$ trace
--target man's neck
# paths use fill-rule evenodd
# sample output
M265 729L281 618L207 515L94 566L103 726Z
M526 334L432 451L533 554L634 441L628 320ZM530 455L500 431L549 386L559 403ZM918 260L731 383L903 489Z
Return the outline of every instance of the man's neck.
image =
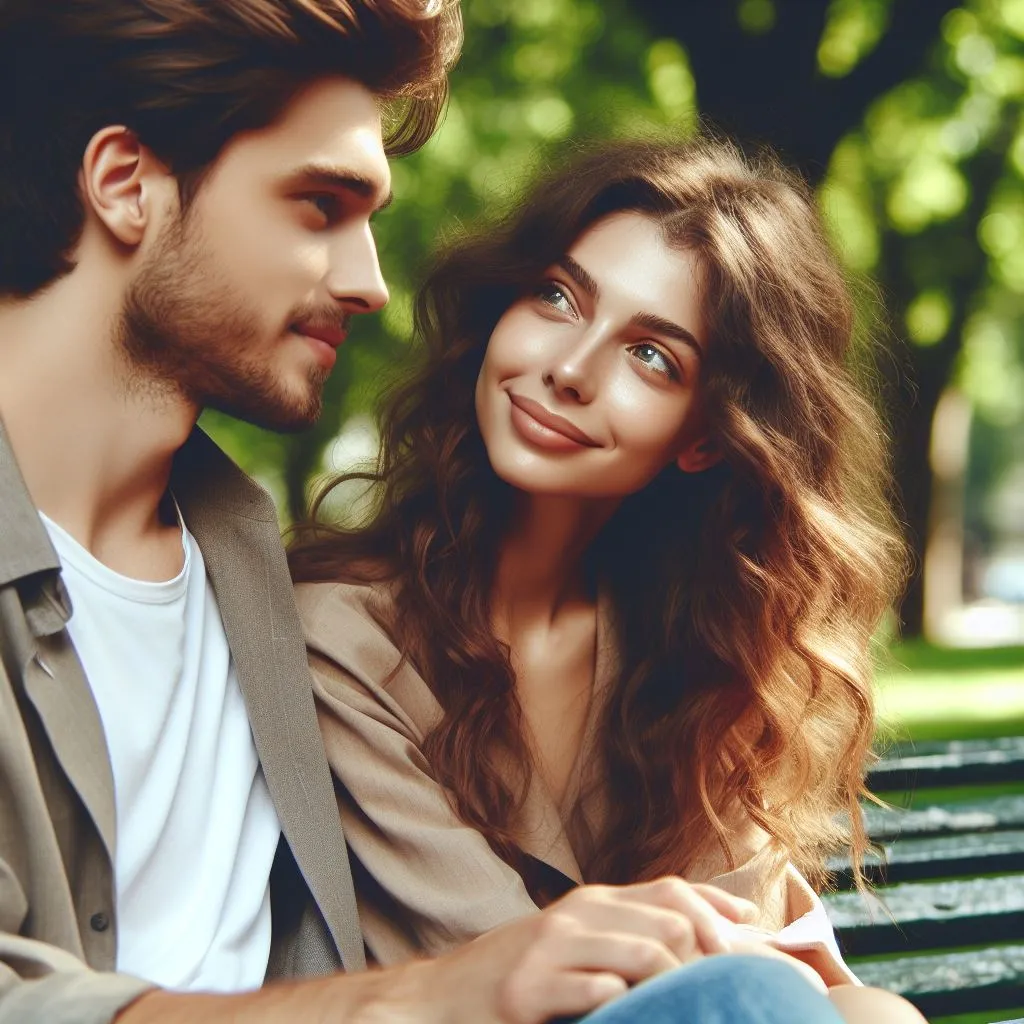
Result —
M0 302L0 417L35 505L101 560L134 576L160 576L169 568L162 556L152 557L151 548L160 546L166 527L160 516L161 503L166 495L173 457L193 429L198 412L176 394L132 379L113 338L120 298L81 280L75 272L32 301ZM140 571L132 570L141 557Z

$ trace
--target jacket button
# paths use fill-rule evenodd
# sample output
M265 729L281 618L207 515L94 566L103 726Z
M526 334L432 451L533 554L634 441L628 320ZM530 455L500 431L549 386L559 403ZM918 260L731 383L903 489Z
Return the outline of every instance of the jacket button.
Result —
M90 925L93 930L97 932L103 932L107 930L110 922L108 917L104 912L99 912L92 915L90 919Z

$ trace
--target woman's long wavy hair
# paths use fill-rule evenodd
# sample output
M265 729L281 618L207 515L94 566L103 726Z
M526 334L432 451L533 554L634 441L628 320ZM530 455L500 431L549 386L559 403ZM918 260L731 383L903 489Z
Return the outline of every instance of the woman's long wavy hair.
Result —
M514 495L489 466L475 417L474 388L491 331L510 304L531 289L589 226L615 211L638 211L660 223L669 244L692 253L700 265L708 345L703 384L711 434L723 456L718 466L694 476L671 467L621 505L588 552L589 566L610 594L622 665L604 708L599 749L610 814L583 866L588 880L618 883L693 872L715 842L732 864L731 828L749 818L772 837L765 854L790 859L817 885L826 884L825 856L844 845L852 851L857 877L866 839L858 808L873 734L871 637L902 583L904 552L890 509L885 437L854 343L854 303L806 186L766 154L749 160L727 142L696 140L679 144L621 141L581 153L570 166L544 177L506 219L450 245L419 294L415 322L421 361L382 409L382 448L376 471L361 476L378 485L374 511L360 527L311 526L290 554L296 580L391 581L395 597L388 629L435 693L445 714L426 742L426 755L462 819L483 833L497 852L530 879L532 866L516 846L511 825L531 767L508 649L494 634L490 613L493 574Z

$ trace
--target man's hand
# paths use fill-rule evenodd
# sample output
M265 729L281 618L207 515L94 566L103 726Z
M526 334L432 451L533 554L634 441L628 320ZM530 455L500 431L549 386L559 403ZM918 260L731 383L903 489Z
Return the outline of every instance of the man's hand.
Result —
M541 1024L557 1016L584 1014L622 994L630 985L705 955L731 951L730 924L752 922L757 912L753 904L711 886L690 884L673 877L626 886L582 886L545 910L500 927L446 956L364 974L278 984L241 996L193 996L154 992L142 997L117 1018L118 1024L205 1024L230 1020L235 1024L292 1024L299 1019L312 1024Z
M756 918L755 905L711 886L691 885L673 877L652 882L620 887L588 886L577 889L543 912L499 928L446 957L422 966L428 991L427 1005L447 998L449 1005L439 1019L454 1022L499 1022L503 1024L539 1024L555 1016L584 1014L622 994L630 985L704 955L730 951L729 922L744 923Z

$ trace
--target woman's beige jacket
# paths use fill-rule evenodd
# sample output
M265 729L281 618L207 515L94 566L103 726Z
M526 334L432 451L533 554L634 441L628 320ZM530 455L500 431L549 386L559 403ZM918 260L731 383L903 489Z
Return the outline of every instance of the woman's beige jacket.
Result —
M386 627L391 608L388 588L332 583L298 584L296 598L306 636L319 719L328 759L335 774L339 810L350 847L362 929L369 955L384 966L419 955L445 952L491 929L538 909L519 875L494 853L482 835L457 817L422 753L423 740L440 718L442 710L425 682L394 646ZM731 871L716 844L698 864L688 880L710 882L759 904L766 939L810 961L829 984L856 981L842 961L821 902L792 865L769 868L767 858L757 856L757 838L737 837L732 849L738 866ZM564 875L568 886L586 881L579 867L592 836L601 835L605 806L600 779L588 778L588 751L595 735L601 696L616 673L616 655L606 614L599 614L595 689L576 775L560 807L535 775L514 828L521 849Z

